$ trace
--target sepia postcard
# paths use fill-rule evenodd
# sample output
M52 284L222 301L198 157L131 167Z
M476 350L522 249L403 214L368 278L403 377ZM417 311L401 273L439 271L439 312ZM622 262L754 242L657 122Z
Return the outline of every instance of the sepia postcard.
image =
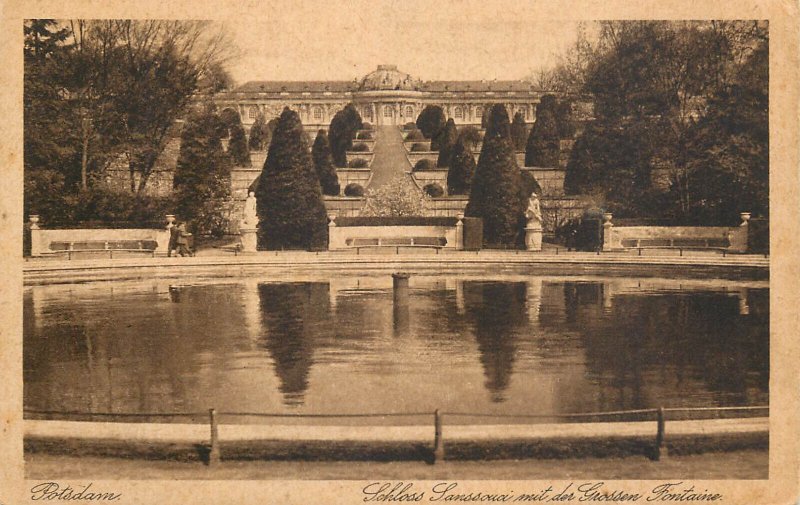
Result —
M3 423L0 504L102 502L127 504L583 503L648 503L795 504L800 498L798 399L798 216L799 6L796 1L418 1L3 1L2 6L2 286Z

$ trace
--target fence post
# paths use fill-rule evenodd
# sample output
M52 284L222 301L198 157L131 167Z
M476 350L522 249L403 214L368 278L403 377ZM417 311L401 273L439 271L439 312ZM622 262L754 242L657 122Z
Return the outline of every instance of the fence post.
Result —
M209 466L220 461L220 453L218 431L218 427L215 408L209 409L210 433L210 444L211 446L209 454Z
M442 434L442 415L437 408L434 413L435 429L435 435L433 457L433 462L435 463L443 460L445 455L444 450Z
M658 461L663 457L667 457L667 449L664 442L665 438L665 421L664 408L660 406L657 411L657 433L654 454L654 460Z

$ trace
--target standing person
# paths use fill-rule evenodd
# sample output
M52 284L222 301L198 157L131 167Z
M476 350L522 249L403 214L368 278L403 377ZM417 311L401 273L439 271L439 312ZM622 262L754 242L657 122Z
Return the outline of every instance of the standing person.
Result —
M187 232L185 223L183 221L178 227L178 235L177 240L178 252L182 257L186 255L193 256L193 254L188 246L188 236L192 235Z
M169 230L170 236L168 246L168 257L170 257L177 254L177 248L178 244L177 243L180 232L177 225L173 224L173 225Z

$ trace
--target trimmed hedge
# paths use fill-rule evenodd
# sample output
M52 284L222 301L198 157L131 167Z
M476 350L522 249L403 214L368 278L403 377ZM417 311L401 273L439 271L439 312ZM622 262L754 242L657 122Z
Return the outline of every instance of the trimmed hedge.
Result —
M427 144L417 143L415 143L411 146L410 151L413 152L426 152L430 151L430 150Z
M369 147L366 143L360 142L361 143L357 143L350 148L349 151L354 152L369 152Z
M368 168L369 166L369 161L363 158L356 158L351 160L348 164L349 169L350 168Z
M408 122L403 125L403 129L406 130L416 130L417 128L416 123L414 122Z
M420 141L425 139L424 136L420 130L416 129L410 131L407 135L404 140L407 141L416 141L420 140Z
M366 130L372 130L374 129L372 124L368 122L363 122L362 125L361 129Z
M357 216L359 217L340 217L335 220L336 226L346 226L350 227L363 226L455 226L459 219L455 217L432 216L424 217L409 216L377 217Z
M371 132L367 131L363 131L357 134L357 139L364 140L372 140L373 136Z
M421 171L427 171L436 169L436 166L434 162L428 159L421 159L414 165L413 170L414 172Z
M360 197L364 196L364 189L361 185L354 183L350 183L345 187L344 191L344 195L350 197Z
M423 190L427 195L431 197L436 198L440 197L444 195L444 189L440 185L435 183L432 183L425 186Z

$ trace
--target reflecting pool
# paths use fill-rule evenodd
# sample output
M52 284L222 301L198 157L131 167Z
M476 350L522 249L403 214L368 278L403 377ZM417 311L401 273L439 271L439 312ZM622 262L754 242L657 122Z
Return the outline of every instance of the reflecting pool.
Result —
M438 409L487 413L523 414L601 411L669 406L732 406L768 404L769 372L769 289L766 281L510 276L488 278L413 275L407 300L394 301L390 275L301 277L287 281L206 279L170 289L177 281L162 280L25 287L24 297L24 401L26 409L93 412L163 412L217 410L292 413L400 412Z

